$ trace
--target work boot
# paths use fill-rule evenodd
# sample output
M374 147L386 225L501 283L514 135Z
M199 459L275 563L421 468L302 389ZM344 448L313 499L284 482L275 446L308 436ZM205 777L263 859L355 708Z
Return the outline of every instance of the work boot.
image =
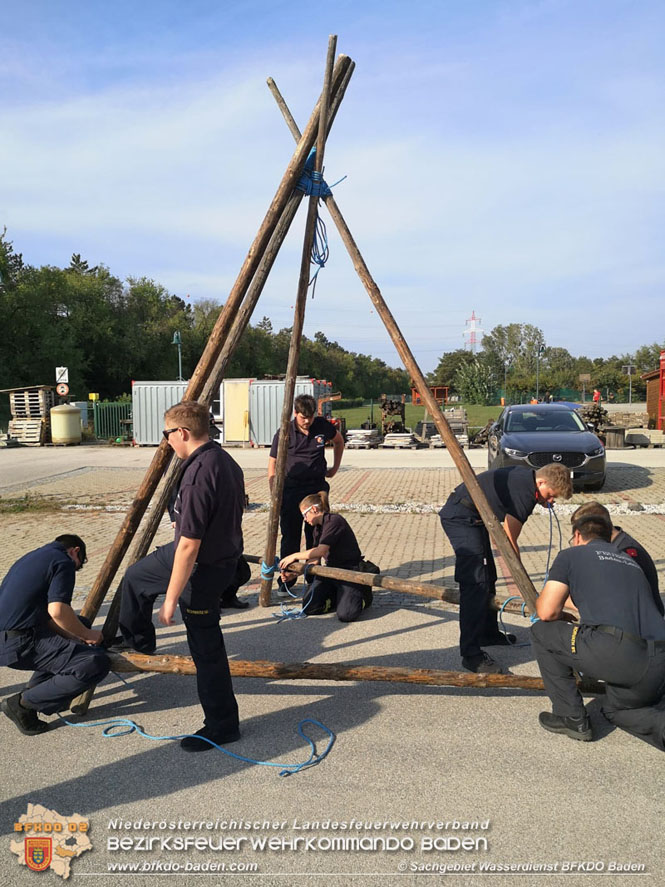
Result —
M468 670L475 673L484 674L503 674L504 672L499 663L490 656L484 650L478 654L473 656L462 658L462 665Z
M21 702L21 694L19 693L3 700L0 704L0 708L22 733L29 736L38 735L47 731L50 729L49 725L45 722L39 719L35 710L29 709L23 706Z
M511 633L497 631L496 634L492 634L491 636L481 638L480 643L483 646L510 646L515 644L517 640L516 635Z
M235 594L225 598L223 597L221 601L221 609L225 609L229 608L241 610L249 608L249 602L245 601L241 601Z
M570 717L558 716L550 712L541 712L539 715L539 722L542 727L550 732L563 734L573 739L581 741L592 741L592 731L588 715L584 715L577 717Z
M180 741L180 746L184 751L191 752L202 752L210 750L214 748L213 743L220 746L232 743L239 740L241 735L239 729L227 734L220 733L209 727L205 726L192 735L184 738Z

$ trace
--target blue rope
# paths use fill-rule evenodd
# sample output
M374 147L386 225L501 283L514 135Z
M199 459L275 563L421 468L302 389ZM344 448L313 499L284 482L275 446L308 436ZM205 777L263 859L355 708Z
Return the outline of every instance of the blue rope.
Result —
M314 274L310 280L308 286L312 286L312 299L314 297L317 279L319 273L325 265L329 257L329 249L327 237L327 232L325 223L317 213L311 256L311 264L318 266Z
M522 616L526 617L526 602L519 596L512 596L504 600L498 612L498 619L501 630L504 635L507 636L508 632L503 622L503 614L508 603L513 600L522 600ZM530 645L530 642L523 642L519 643L516 641L510 645L519 647Z
M275 556L275 560L272 566L270 566L264 561L262 561L261 568L261 578L265 580L272 579L274 576L275 571L279 566L279 558Z
M293 764L283 764L252 759L232 752L206 737L196 736L194 738L202 739L218 750L230 757L243 762L263 766L281 768L279 776L287 776L319 763L328 755L335 741L336 737L333 731L316 719L306 717L298 725L298 734L309 743L311 750L309 758L301 763ZM74 723L59 715L58 716L66 725L73 727L104 727L101 734L106 738L114 738L135 733L147 739L155 741L178 740L191 737L191 734L155 736L147 733L131 719L119 718L87 723ZM305 734L303 728L304 724L313 724L322 729L329 737L325 750L317 755L316 746L313 740Z
M305 612L311 601L311 597L307 604L299 609L292 607L287 607L283 602L280 606L281 611L280 614L272 614L280 623L286 620L304 618L307 614ZM306 563L303 570L303 576L306 587L308 580L308 574L312 564ZM284 585L290 596L295 599L297 596L288 586Z
M310 151L304 167L303 172L296 186L296 190L300 191L309 196L315 196L319 198L332 195L332 192L326 183L323 179L323 173L314 169L314 164L316 152L316 147L313 147Z

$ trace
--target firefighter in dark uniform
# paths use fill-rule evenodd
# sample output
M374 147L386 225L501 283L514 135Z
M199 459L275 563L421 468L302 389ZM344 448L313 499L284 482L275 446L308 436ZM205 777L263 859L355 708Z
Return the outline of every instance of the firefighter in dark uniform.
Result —
M665 616L665 608L659 592L659 586L657 570L652 558L642 545L620 527L612 525L612 531L611 542L618 550L633 558L642 569L649 583L655 604L661 616ZM611 525L612 521L609 510L599 502L593 501L581 505L571 516L571 525L583 515L590 514L602 515Z
M542 712L538 718L545 729L585 742L593 739L590 722L575 680L575 671L607 684L603 713L614 724L665 751L665 711L655 708L665 693L665 623L655 604L647 579L634 559L618 551L611 543L612 524L603 515L585 514L573 524L572 547L560 553L552 564L548 581L538 599L537 614L540 620L532 626L532 641L547 693L552 701L552 712ZM563 620L563 608L569 596L579 612L579 625Z
M316 416L316 402L311 395L298 395L294 401L294 419L290 422L284 487L280 515L280 528L281 534L280 557L284 557L300 549L303 523L299 504L305 496L330 488L325 478L332 478L337 472L341 464L344 448L344 439L334 425L325 418ZM279 431L273 437L268 464L268 477L271 493L275 479ZM325 457L325 446L327 441L332 441L333 451L333 465L329 470ZM312 528L305 523L305 539L307 548L312 547ZM278 596L289 596L280 581Z
M461 484L451 494L439 514L444 531L448 537L455 553L455 577L460 589L460 649L463 667L476 673L501 673L501 666L481 647L514 643L514 636L506 636L499 631L496 611L491 606L497 575L489 535L465 485ZM477 480L498 520L502 523L509 540L519 556L517 541L523 525L537 504L548 507L553 505L555 498L568 499L573 494L569 470L559 464L552 464L536 470L514 467L489 470L478 475Z
M302 560L308 563L320 563L323 558L327 566L351 570L358 570L363 557L353 530L341 514L330 514L327 493L323 491L303 498L299 506L303 519L313 532L313 547L290 554L279 562L283 580L288 582L293 574L289 574L288 567L293 562ZM340 621L347 622L355 621L372 602L373 596L370 588L351 582L315 577L303 599L302 609L305 615L321 615L335 610Z
M10 569L0 586L0 665L21 670L33 670L34 674L23 691L7 698L1 704L2 710L25 735L37 735L49 729L49 725L38 718L37 713L51 714L68 709L73 698L102 680L109 671L109 659L101 647L102 633L78 618L71 606L76 574L87 560L85 543L75 534L62 534L53 542L23 556Z
M184 460L175 507L175 540L130 567L123 578L119 625L125 641L137 651L150 654L155 651L156 639L152 618L152 608L157 595L166 594L158 617L160 624L171 625L178 603L186 627L188 644L197 670L197 690L204 713L204 725L194 737L184 738L180 744L185 751L205 751L213 747L207 740L220 744L233 742L240 737L237 705L233 690L228 661L219 622L222 592L233 582L243 547L241 523L245 500L243 475L239 465L217 444L208 438L208 409L196 402L183 401L166 412L164 435L178 457Z

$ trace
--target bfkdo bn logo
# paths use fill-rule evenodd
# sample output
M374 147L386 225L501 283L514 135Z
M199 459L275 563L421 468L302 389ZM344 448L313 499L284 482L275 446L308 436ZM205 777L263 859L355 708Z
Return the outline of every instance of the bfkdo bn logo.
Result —
M33 871L39 872L50 869L64 879L69 878L72 861L86 851L91 850L92 845L88 835L90 822L77 813L67 818L38 804L28 804L27 813L21 816L14 824L15 839L10 842L10 851L17 855L19 864L24 865Z

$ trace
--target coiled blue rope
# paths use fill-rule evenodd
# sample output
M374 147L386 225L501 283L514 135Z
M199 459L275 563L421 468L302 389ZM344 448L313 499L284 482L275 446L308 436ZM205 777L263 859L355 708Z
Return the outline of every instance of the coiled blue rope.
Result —
M309 601L299 609L293 607L289 607L282 603L280 608L281 610L280 614L272 614L280 623L286 620L293 619L298 619L306 617L306 610L311 600L311 596ZM304 565L303 575L306 586L308 582L308 574L311 564ZM289 594L291 598L296 599L298 595L292 591L285 583L283 586Z
M287 776L319 763L328 755L335 741L336 737L333 731L316 719L306 718L299 722L297 730L300 736L309 743L311 750L309 758L302 762L295 764L283 764L252 759L235 753L205 737L195 736L194 738L203 739L215 748L230 757L246 763L276 768L281 768L279 776ZM61 716L57 715L65 724L72 727L103 727L102 734L105 738L114 738L135 733L152 741L179 740L193 736L190 734L155 736L147 733L135 722L130 719L122 718L117 718L94 722L82 723L72 722ZM305 724L312 724L323 730L329 736L327 746L323 752L317 754L315 742L305 733L303 728Z

